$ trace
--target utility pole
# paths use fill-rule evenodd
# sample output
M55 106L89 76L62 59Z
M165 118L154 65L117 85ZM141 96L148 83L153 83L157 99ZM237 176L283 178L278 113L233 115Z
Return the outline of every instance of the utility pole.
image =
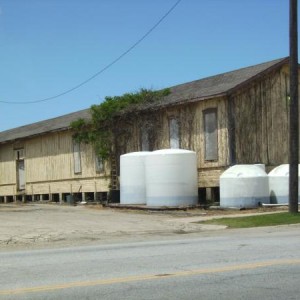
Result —
M289 213L298 213L298 174L299 152L299 119L298 110L299 112L298 103L298 46L297 13L298 10L297 5L297 0L290 0L290 60L289 64L290 70L290 127L289 150Z

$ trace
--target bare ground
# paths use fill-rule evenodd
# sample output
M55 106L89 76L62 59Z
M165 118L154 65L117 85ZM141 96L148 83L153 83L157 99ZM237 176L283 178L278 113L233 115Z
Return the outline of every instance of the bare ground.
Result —
M84 245L96 243L118 242L123 241L145 239L155 236L163 239L170 235L198 233L224 229L227 227L221 226L198 224L192 222L204 220L211 218L223 217L227 215L236 216L247 214L271 213L280 210L277 208L263 208L239 211L233 210L212 210L194 209L174 211L169 211L125 210L104 208L100 205L76 206L68 206L49 204L0 204L0 218L1 222L0 231L0 251L54 247L64 247L78 245Z

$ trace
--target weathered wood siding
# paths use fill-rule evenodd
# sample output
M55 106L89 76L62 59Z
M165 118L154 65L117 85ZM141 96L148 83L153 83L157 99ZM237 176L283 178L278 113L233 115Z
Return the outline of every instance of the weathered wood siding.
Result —
M169 128L168 119L172 116L177 117L180 123L180 131L181 143L180 148L195 151L197 156L198 178L198 183L199 187L213 187L219 185L219 180L220 170L223 170L228 164L228 138L227 123L226 98L216 98L210 100L197 102L175 107L171 110L167 110L164 115L165 119L163 133L164 131L163 140L164 142L162 146L169 149ZM218 159L211 161L205 161L205 138L203 112L208 109L216 109L217 113L218 137Z
M288 150L289 84L288 65L278 70L263 76L227 96L190 102L143 112L134 112L125 118L118 119L118 133L115 137L116 141L115 150L117 164L119 168L119 158L121 154L142 150L142 131L146 128L149 132L149 145L151 150L170 148L170 132L169 128L170 120L175 118L179 123L180 148L196 151L197 157L197 163L199 183L199 187L214 187L219 186L219 175L233 163L242 164L265 163L268 170L273 167L288 162ZM96 158L92 146L82 144L80 154L81 172L75 173L72 133L68 131L61 131L23 140L25 152L26 193L31 194L94 192L108 190L110 170L106 164L104 172L100 173L96 171ZM6 144L0 145L0 195L14 194L16 189L16 164L13 144ZM210 161L205 159L205 131L203 113L208 110L217 111L217 147L218 157Z
M65 194L72 193L84 193L103 192L107 192L109 188L108 189L109 182L109 178L103 177L97 177L93 178L77 180L63 180L59 181L37 182L27 183L26 188L26 193L30 195L48 194L67 193Z
M0 195L11 195L15 194L16 190L16 162L15 162L13 146L12 144L5 144L0 146Z
M73 153L73 142L71 133L67 131L66 131L49 134L26 141L26 146L25 150L26 156L26 179L28 183L42 181L85 178L97 176L96 171L95 154L92 147L90 145L82 144L80 145L81 167L82 172L75 174L74 158Z
M96 168L96 158L92 145L80 144L81 173L75 173L73 146L73 141L71 131L64 131L45 135L26 142L26 177L28 192L33 194L46 193L73 193L88 192L107 191L109 182L106 173L97 173Z
M14 154L13 145L9 144L6 144L1 146L0 157L0 185L15 184L16 182L16 167Z
M72 133L69 131L62 131L60 132L50 133L36 137L30 138L23 141L24 152L26 188L24 192L29 195L38 194L69 193L91 192L108 191L109 180L108 176L110 171L106 163L102 172L96 171L96 157L92 145L80 144L81 173L75 173ZM14 149L15 147L13 143L9 143L0 146L0 195L12 195L16 194L16 163Z
M175 118L179 121L180 133L180 148L195 151L197 155L197 165L199 172L199 187L211 187L219 185L219 170L228 165L228 142L226 98L216 98L214 99L165 108L160 109L154 112L148 114L144 113L137 117L134 122L128 123L123 125L124 130L131 134L126 134L126 140L121 136L118 140L118 155L130 152L141 151L141 132L145 127L152 128L153 132L152 140L149 144L153 146L150 150L155 150L159 149L170 148L169 123L170 119ZM203 112L211 108L216 109L218 120L218 159L211 161L205 161L204 127Z
M264 163L268 166L275 166L288 162L288 144L289 128L288 124L289 108L289 76L286 68L282 68L281 70L269 75L242 91L233 96L229 101L233 101L235 121L236 159L238 164Z

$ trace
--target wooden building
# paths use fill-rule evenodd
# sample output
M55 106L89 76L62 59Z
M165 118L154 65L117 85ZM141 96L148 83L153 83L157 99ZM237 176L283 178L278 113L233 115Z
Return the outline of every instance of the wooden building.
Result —
M130 123L130 117L125 120L131 135L123 133L124 139L120 136L118 149L123 149L116 154L139 150L151 150L165 148L181 148L196 151L198 159L199 188L204 196L206 191L213 199L218 199L220 174L231 165L261 163L266 165L267 172L279 164L288 163L288 142L289 90L289 58L284 58L272 61L195 81L183 84L170 88L171 94L160 101L139 109L139 113L131 119L135 120Z
M181 148L196 151L198 159L199 190L202 195L210 195L214 199L218 199L219 176L225 169L234 164L264 163L269 170L280 164L288 162L289 77L288 57L218 75L171 87L169 95L156 102L127 113L117 120L122 124L115 149L117 161L121 154L134 151L151 150L166 148ZM80 118L89 118L89 109L72 114L0 133L0 196L4 199L21 194L34 195L49 195L63 198L63 194L82 193L98 193L107 191L109 187L109 164L100 171L97 167L97 159L90 145L77 145L73 143L69 125L71 121ZM118 188L113 184L110 188Z
M70 195L74 196L83 201L90 199L101 198L103 192L108 191L109 177L105 172L105 168L101 162L96 156L92 146L83 144L79 145L73 142L72 134L69 123L80 118L90 118L89 110L84 110L75 113L9 130L0 133L0 198L2 202L7 202L19 200L39 200L66 201Z

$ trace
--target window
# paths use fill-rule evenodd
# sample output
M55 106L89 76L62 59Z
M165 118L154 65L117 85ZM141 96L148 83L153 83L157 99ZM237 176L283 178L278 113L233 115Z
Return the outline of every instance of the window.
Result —
M25 189L26 184L25 175L25 161L24 149L22 148L18 149L15 149L16 168L17 175L16 173L17 181L17 187L18 191L26 190Z
M25 180L25 165L24 160L17 160L17 186L19 191L24 190L25 190L26 181Z
M204 132L205 154L205 160L209 161L213 161L218 159L218 134L217 109L215 108L211 108L203 111L204 128Z
M179 128L179 124L178 119L174 118L170 118L172 119L169 119L169 138L170 148L173 149L179 149L180 147L180 139Z
M150 151L149 133L149 130L145 127L144 126L141 130L141 150L144 151Z
M95 163L96 167L96 172L98 172L99 173L104 171L104 167L103 160L100 156L96 154L96 159Z
M74 166L74 171L75 175L77 173L81 173L81 161L80 144L78 143L74 143L73 146L73 150Z

